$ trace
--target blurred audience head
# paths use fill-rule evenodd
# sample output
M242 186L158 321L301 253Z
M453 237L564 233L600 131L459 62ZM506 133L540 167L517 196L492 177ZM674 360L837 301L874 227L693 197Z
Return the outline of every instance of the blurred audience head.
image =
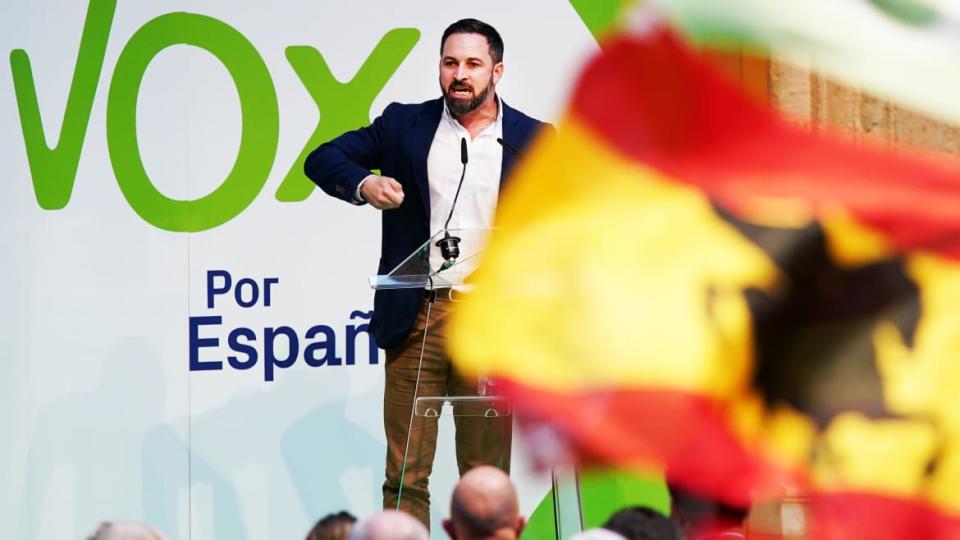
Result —
M700 538L724 532L735 533L742 530L742 526L747 516L746 509L730 506L719 501L691 493L676 486L669 485L672 509L671 514L672 519L689 538Z
M167 540L167 537L145 525L138 523L116 522L103 522L98 528L87 540Z
M603 527L619 534L628 540L682 540L683 536L679 527L667 517L656 511L645 507L635 506L622 509L609 518Z
M367 518L357 521L354 525L349 537L350 540L429 540L429 533L425 526L415 518L408 514L394 510L385 510Z
M621 535L608 529L600 528L595 528L586 530L571 537L571 540L627 540Z
M512 540L519 538L525 523L524 518L520 515L516 491L507 474L497 468L490 466L480 466L469 471L463 475L454 490L451 502L450 518L443 522L443 527L452 540L477 540L481 539Z
M317 522L311 530L305 540L347 540L356 521L354 516L344 511L333 514L328 514Z

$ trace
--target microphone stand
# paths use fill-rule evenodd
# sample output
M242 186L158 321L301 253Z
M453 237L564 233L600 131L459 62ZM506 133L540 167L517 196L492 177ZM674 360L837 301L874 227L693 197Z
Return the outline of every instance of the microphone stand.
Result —
M450 235L448 229L449 224L461 190L465 176L466 167L468 160L467 147L465 138L461 138L461 160L463 167L461 175L452 205L444 226L444 237L434 244L439 247L444 260L438 272L445 270L453 266L460 253L459 247L460 237Z
M518 159L522 159L523 157L522 153L518 150L511 144L502 138L497 138L496 140L501 146L509 151Z

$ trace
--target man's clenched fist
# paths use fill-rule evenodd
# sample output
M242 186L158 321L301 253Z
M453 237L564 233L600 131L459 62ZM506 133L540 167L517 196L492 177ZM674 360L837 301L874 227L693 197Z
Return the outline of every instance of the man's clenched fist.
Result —
M383 176L371 176L366 179L360 188L360 192L364 200L376 208L380 210L398 208L403 201L404 195L401 184L392 178Z

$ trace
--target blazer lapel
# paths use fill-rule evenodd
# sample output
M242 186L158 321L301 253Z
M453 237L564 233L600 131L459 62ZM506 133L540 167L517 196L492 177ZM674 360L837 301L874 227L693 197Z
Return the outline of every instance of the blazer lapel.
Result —
M414 176L421 198L428 224L430 223L430 208L427 161L430 148L442 115L442 103L439 99L426 103L416 119L411 140L412 147L413 167Z
M522 134L520 127L520 115L501 100L503 108L503 116L502 137L505 142L516 148L520 145L520 141ZM500 184L502 188L507 179L516 159L515 154L504 146L502 149L502 156Z

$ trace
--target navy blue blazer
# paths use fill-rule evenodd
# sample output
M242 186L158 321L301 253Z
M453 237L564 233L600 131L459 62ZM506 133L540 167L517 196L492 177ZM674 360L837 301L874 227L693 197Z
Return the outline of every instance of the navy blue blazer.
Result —
M382 234L381 253L377 275L389 272L429 238L430 208L427 168L427 157L443 111L442 98L418 104L390 104L371 125L344 134L320 146L309 154L304 163L305 174L327 194L355 204L353 197L361 180L370 174L371 169L380 169L381 175L395 178L403 187L404 201L398 208L382 211ZM423 295L422 289L377 290L374 301L374 316L369 326L378 346L386 349L400 344L409 334L415 322ZM522 152L544 124L508 106L503 102L503 140ZM516 158L509 150L503 149L500 187L508 176Z

